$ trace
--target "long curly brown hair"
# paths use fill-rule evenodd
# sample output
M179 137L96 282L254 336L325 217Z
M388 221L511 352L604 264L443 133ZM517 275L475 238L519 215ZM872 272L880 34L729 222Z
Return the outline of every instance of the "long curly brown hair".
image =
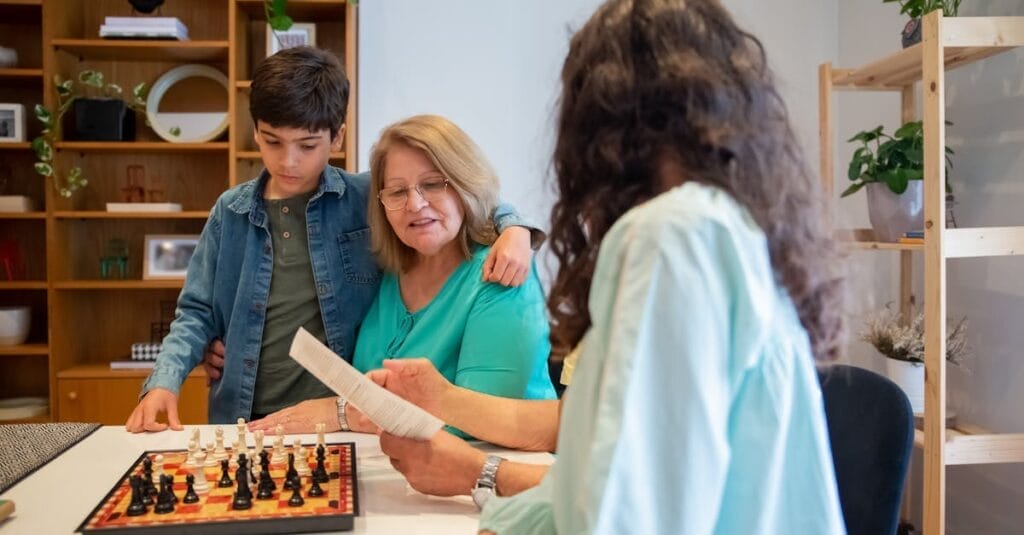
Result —
M744 206L765 233L776 281L787 289L811 342L815 359L830 360L837 357L843 325L841 319L842 279L838 274L836 249L825 218L819 184L808 171L792 131L784 103L776 90L761 42L737 26L728 12L716 0L611 0L603 4L572 40L562 73L563 88L554 163L559 201L553 206L550 245L560 264L547 305L552 317L551 340L556 359L576 345L592 322L586 304L600 245L607 231L625 212L666 190L660 169L667 161L682 169L684 177L722 189Z

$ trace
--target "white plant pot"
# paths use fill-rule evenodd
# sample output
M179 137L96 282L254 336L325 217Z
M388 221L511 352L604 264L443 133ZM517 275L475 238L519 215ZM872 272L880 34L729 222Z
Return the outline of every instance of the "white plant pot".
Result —
M0 345L18 345L24 343L28 337L31 320L30 311L30 307L26 306L6 306L0 308Z
M909 399L914 413L919 414L924 413L924 400L925 394L924 376L925 368L923 364L918 364L886 358L887 376L902 389Z
M869 218L877 241L884 242L897 242L907 231L918 231L923 229L923 180L910 180L905 192L900 195L894 194L885 183L877 182L870 183L866 186L868 198Z

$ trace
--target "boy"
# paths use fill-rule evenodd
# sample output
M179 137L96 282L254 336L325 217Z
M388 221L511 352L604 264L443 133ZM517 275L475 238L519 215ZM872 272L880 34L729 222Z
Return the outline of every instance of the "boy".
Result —
M171 429L182 429L177 413L177 392L188 373L201 361L205 347L215 338L222 338L228 350L221 379L210 384L209 423L231 423L240 418L255 419L302 400L334 395L330 390L288 357L288 347L298 327L305 327L338 354L351 360L357 327L376 295L380 272L370 252L366 213L369 180L366 174L354 175L328 165L330 153L341 149L349 85L341 64L331 53L307 47L289 48L268 58L255 69L250 92L250 111L255 127L254 134L265 168L258 178L223 192L210 214L190 264L174 320L155 367L143 386L141 400L125 424L129 432L160 431L169 426L155 421L158 414L165 411ZM496 253L498 264L488 278L507 283L518 276L506 276L505 259L516 265L525 253L529 265L529 231L518 227L498 240L513 250ZM506 213L496 223L513 223L516 215Z

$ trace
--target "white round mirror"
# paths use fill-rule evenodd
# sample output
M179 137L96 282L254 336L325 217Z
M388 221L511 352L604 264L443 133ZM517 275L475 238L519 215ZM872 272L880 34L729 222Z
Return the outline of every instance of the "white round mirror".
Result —
M164 140L181 143L200 143L212 140L223 134L228 127L229 119L227 111L228 81L224 74L209 65L191 64L177 67L165 73L155 82L148 95L146 109L147 117L152 129Z

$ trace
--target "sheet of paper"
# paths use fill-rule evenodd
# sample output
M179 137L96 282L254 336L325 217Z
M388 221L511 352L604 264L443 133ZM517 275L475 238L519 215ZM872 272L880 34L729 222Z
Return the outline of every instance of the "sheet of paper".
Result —
M345 361L303 328L299 328L293 340L289 353L291 357L336 393L346 399L383 430L400 437L428 440L443 427L444 422L415 405L376 384Z

